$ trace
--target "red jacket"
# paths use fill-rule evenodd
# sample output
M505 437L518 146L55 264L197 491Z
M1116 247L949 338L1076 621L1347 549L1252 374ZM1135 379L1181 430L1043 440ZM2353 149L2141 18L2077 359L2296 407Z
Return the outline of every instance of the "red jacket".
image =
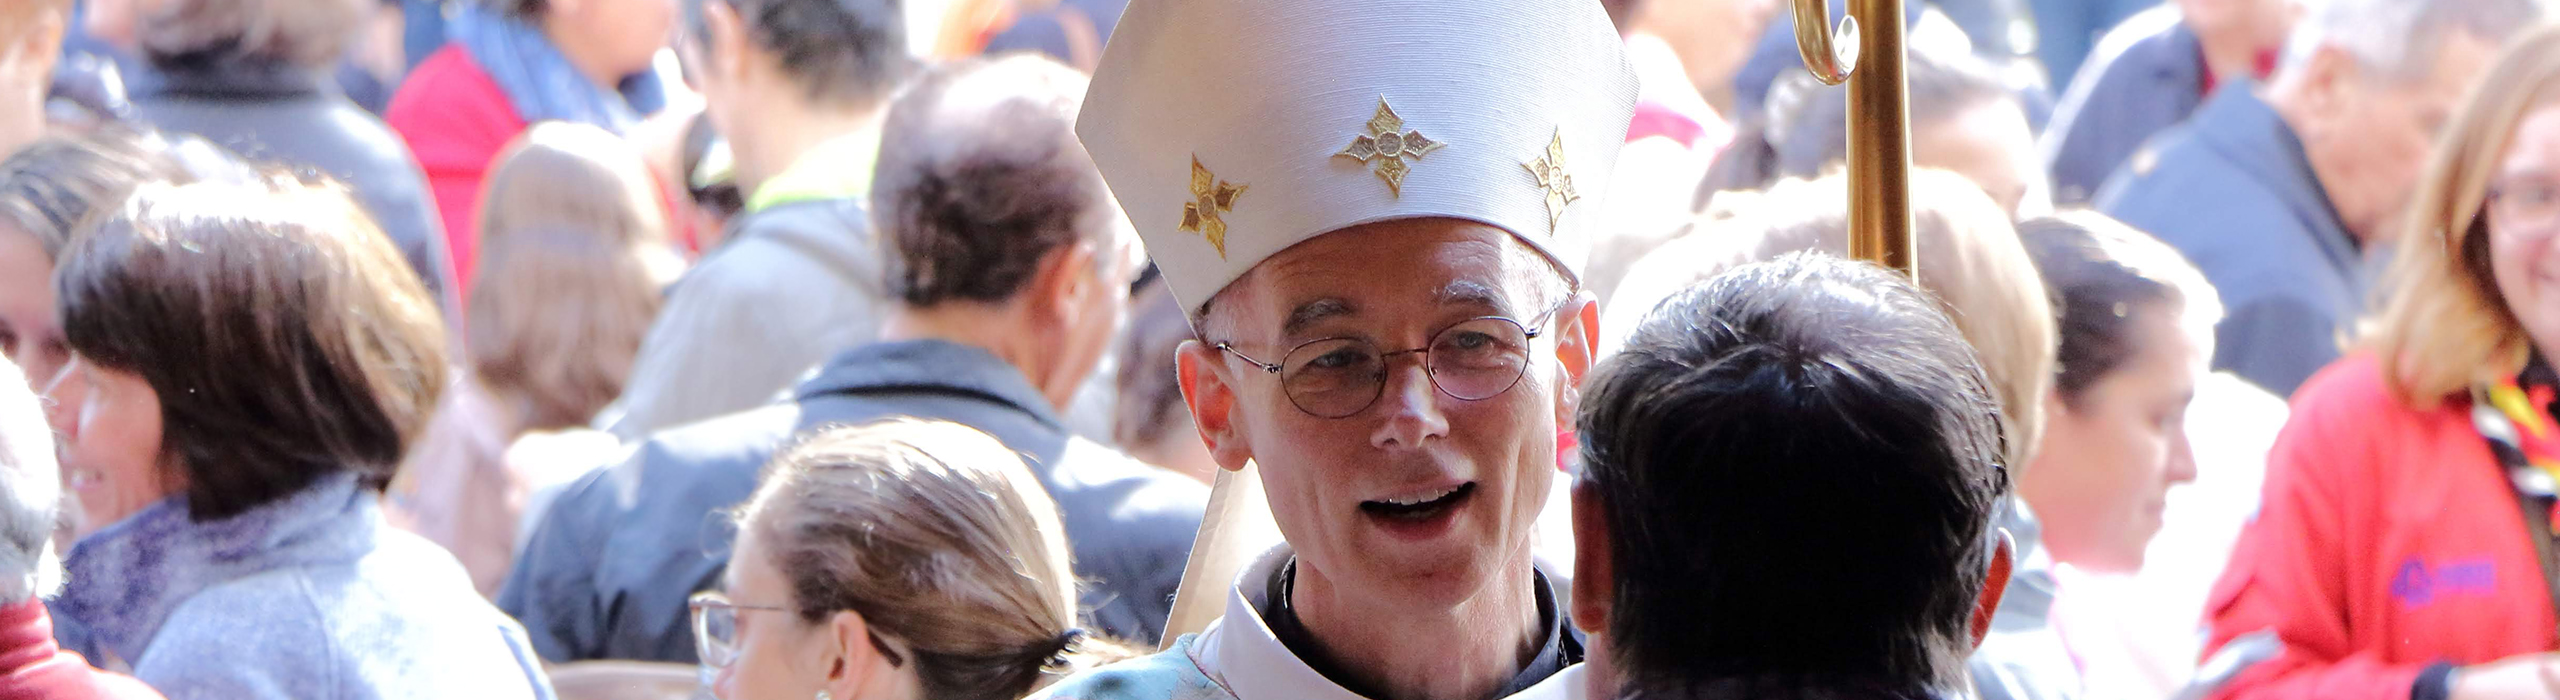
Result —
M2284 644L2284 652L2241 673L2215 697L2236 700L2407 700L2420 673L2433 663L2474 664L2555 648L2555 614L2528 531L2502 469L2467 415L2469 403L2457 399L2423 412L2401 404L2386 390L2375 358L2353 354L2318 373L2294 395L2291 418L2270 453L2260 512L2244 532L2208 607L2212 650L2242 635L2272 628Z
M82 656L57 649L48 612L41 602L34 599L0 608L0 700L162 700L162 695L136 679L95 669Z
M483 181L500 151L528 127L499 85L458 43L442 48L420 63L407 77L386 110L385 121L404 138L425 173L442 218L456 277L457 298L466 300L476 268L477 214Z

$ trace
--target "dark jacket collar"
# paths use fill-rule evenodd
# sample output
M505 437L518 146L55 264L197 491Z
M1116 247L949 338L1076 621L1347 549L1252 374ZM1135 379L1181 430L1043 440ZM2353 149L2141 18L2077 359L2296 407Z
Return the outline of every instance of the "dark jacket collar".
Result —
M65 559L67 579L75 583L50 604L56 615L77 620L92 635L96 646L126 660L138 659L171 611L200 591L252 574L291 567L354 562L372 549L380 519L375 493L360 486L356 473L344 472L325 477L294 494L223 520L193 522L183 496L167 499L79 540Z
M341 92L331 74L321 70L284 65L230 62L216 65L190 65L146 66L133 78L131 93L135 99L178 98L229 100L272 100L334 96Z
M795 402L805 402L833 394L856 394L882 392L919 392L970 395L1006 405L1026 413L1047 426L1063 431L1065 424L1049 401L1020 371L983 348L947 341L929 339L879 342L843 352L820 367L814 375L794 387Z
M2199 110L2192 120L2195 138L2226 161L2233 168L2277 193L2285 206L2313 232L2321 249L2338 267L2352 274L2361 267L2359 246L2345 226L2308 159L2307 152L2296 133L2258 93L2259 85L2249 82L2235 82L2220 89Z

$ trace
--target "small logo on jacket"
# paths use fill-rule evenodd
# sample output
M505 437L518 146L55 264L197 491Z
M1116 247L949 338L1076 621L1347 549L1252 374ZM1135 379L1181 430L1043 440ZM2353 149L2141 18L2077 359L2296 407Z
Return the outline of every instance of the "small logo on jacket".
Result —
M2423 558L2412 556L2397 568L2390 585L2391 594L2406 607L2426 607L2441 598L2464 596L2485 597L2493 595L2496 587L2496 564L2487 556L2440 562L2431 568Z

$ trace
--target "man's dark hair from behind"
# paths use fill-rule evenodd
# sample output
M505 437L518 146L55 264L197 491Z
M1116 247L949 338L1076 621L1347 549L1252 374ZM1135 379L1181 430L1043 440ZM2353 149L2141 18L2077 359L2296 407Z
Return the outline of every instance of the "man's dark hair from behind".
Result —
M1109 192L1072 131L1087 80L1075 70L1036 55L1023 54L994 59L977 59L937 67L899 98L887 117L871 195L873 226L889 251L888 290L907 305L923 308L946 302L1000 302L1019 294L1047 255L1110 229ZM997 99L987 99L992 85L1020 86Z
M1606 630L1626 692L1637 696L1805 697L1808 689L1908 698L1962 685L1978 601L1999 541L1991 522L2006 490L2000 422L1982 370L1958 330L1925 295L1899 276L1872 266L1819 255L1796 255L1733 269L1670 298L1648 314L1625 348L1598 368L1580 410L1583 461L1578 501L1595 497L1607 532L1611 585Z
M722 3L734 10L755 47L772 55L815 102L866 105L887 99L911 68L901 0L684 0L685 30L702 41L711 41L705 3Z

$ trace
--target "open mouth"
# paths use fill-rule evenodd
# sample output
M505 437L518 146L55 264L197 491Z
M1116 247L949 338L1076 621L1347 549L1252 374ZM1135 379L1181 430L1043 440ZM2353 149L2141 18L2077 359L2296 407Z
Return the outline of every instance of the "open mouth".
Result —
M1476 486L1472 481L1439 492L1412 494L1407 496L1363 502L1360 507L1363 512L1380 518L1404 521L1426 521L1447 513L1466 501L1472 494Z

